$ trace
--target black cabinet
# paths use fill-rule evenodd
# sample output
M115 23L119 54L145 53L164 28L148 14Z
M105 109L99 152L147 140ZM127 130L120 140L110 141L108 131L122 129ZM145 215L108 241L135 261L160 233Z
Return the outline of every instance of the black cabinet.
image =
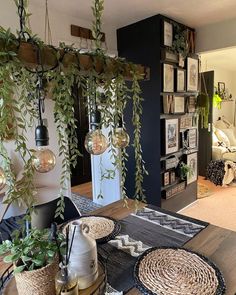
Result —
M149 175L144 177L144 188L148 203L162 207L173 211L177 211L196 200L197 190L197 184L195 180L183 190L183 186L178 188L182 191L167 199L163 199L163 161L171 155L163 155L164 140L163 129L163 121L167 118L179 118L184 114L163 115L163 95L175 95L176 85L174 84L173 92L167 93L163 93L163 64L166 63L172 65L175 72L178 67L175 60L176 56L170 53L167 46L163 44L164 40L163 35L165 21L169 22L173 24L173 21L161 15L157 15L146 19L117 30L118 52L120 57L124 57L133 62L138 64L142 64L150 68L150 80L141 82L142 93L144 100L143 105L142 128L141 142L143 149L143 155ZM133 150L131 146L127 150L129 157L127 165L128 170L126 184L127 192L129 197L134 196L134 174L135 164ZM124 116L127 130L131 137L131 142L133 133L132 120L132 107L130 102L127 106ZM183 149L179 146L178 152L172 154L181 157L184 153ZM168 188L174 187L178 181L177 174L176 179L167 185ZM177 92L179 96L186 96L185 92L181 93ZM181 134L178 132L179 139L181 142Z

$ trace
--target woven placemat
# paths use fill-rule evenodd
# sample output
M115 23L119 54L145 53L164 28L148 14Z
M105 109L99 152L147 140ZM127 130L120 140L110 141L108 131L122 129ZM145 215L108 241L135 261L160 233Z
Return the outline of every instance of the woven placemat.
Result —
M190 294L195 295L220 295L225 294L226 286L222 274L216 266L205 257L194 252L182 248L168 247L160 247L158 248L152 248L146 251L139 257L134 270L134 275L136 286L143 294L180 295L186 295Z
M82 222L88 225L90 229L88 235L95 239L98 243L106 243L112 239L113 239L119 234L121 227L119 222L109 217L94 215L91 215L87 216L81 216L80 218L72 220L63 227L63 233L65 233L65 228L70 225L70 224L76 220L82 220Z

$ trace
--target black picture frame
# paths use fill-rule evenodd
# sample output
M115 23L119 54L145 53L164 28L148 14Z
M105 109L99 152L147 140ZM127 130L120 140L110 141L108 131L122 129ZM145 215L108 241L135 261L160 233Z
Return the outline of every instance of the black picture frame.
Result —
M194 113L196 112L196 108L197 100L196 96L188 96L186 100L186 112L189 113Z
M186 71L187 70L178 68L176 69L175 70L175 91L178 92L185 92L186 90Z
M187 139L188 143L188 148L197 148L198 144L198 135L197 128L191 128L193 129L189 129L187 135L188 139L187 137L188 141Z
M225 82L218 82L218 92L221 93L225 91Z
M164 146L164 150L162 151L164 155L167 155L178 152L179 150L180 145L179 136L179 119L177 118L173 118L175 119L164 119L162 120L164 125L162 130L164 131L163 141L164 143L162 149Z
M181 95L174 95L173 100L173 104L172 111L173 109L173 114L184 114L185 112L185 99L184 95L180 96Z
M187 185L188 185L196 181L197 181L198 175L198 154L197 152L193 152L195 153L187 154L187 164L191 169L191 173L188 173L187 176Z
M170 184L170 174L167 170L167 172L164 172L163 175L163 186L166 186Z
M197 92L198 90L199 72L199 62L198 58L188 57L187 58L187 91L190 92Z
M168 63L163 63L162 83L163 87L162 86L163 92L167 92L170 93L174 92L174 66Z

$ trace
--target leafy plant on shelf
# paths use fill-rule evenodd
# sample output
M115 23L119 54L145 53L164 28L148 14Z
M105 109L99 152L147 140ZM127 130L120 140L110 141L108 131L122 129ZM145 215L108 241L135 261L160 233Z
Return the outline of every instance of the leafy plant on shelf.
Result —
M182 180L186 180L187 176L189 176L193 175L193 169L185 163L182 161L181 163L180 161L179 168L180 179Z
M61 198L58 204L57 215L63 217L64 206L63 191L67 189L67 185L70 174L70 167L76 165L78 156L82 155L78 149L77 124L74 114L75 99L72 94L72 86L77 85L82 91L82 98L88 109L88 114L91 110L90 106L99 98L98 87L103 86L106 98L100 109L102 113L102 125L110 129L108 137L111 160L115 170L120 169L122 177L121 186L124 198L126 198L125 177L127 172L125 165L127 158L125 149L118 153L112 144L112 132L116 125L118 116L122 117L127 101L132 99L133 105L133 111L132 120L134 128L134 140L133 144L136 164L135 181L135 199L144 201L145 195L142 187L144 176L147 172L144 166L140 141L141 135L142 100L139 80L143 79L138 66L119 58L109 58L101 48L101 19L104 7L104 0L93 0L93 7L94 20L92 29L96 48L92 53L81 54L79 49L63 44L58 48L46 45L36 36L27 37L31 32L26 25L29 13L25 13L22 24L24 24L23 30L16 35L0 27L0 147L1 167L4 171L7 181L7 203L17 202L25 204L29 209L35 204L33 179L35 170L33 164L34 150L28 148L27 135L27 130L37 124L38 116L35 106L37 99L37 70L40 69L37 63L29 70L25 60L30 52L35 52L36 47L45 55L49 54L50 62L54 64L49 70L47 65L43 78L50 87L50 93L54 103L54 109L53 113L58 135L59 154L62 158L61 187L59 194ZM24 164L23 178L18 182L11 169L11 158L7 151L4 141L10 133L15 143L16 150L20 155ZM105 179L114 177L114 173L104 168L102 175ZM28 0L15 0L18 9L21 2L27 5ZM81 61L86 59L90 66L86 69ZM132 81L128 86L126 83L125 75L130 77ZM113 98L116 93L116 99Z
M3 258L5 263L13 263L15 267L14 272L15 274L19 273L23 271L30 271L42 268L51 263L55 260L58 254L58 248L62 252L64 248L65 244L64 238L61 234L57 238L57 243L54 239L50 230L47 229L43 230L32 229L29 234L24 237L20 238L19 236L20 232L15 232L15 236L12 241L8 240L4 241L0 246L0 255L9 254Z
M172 46L174 52L181 55L184 58L186 58L189 52L188 48L187 35L187 30L182 28L180 25L174 22L173 24L174 26L174 32L175 30Z

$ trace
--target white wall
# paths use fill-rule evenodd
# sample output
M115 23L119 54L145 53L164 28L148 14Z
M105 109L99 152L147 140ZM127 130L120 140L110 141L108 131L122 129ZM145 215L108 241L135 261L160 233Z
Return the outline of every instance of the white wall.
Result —
M217 23L203 26L196 29L196 51L199 53L219 49L236 46L236 19L230 19L232 20L228 20L221 22ZM227 14L225 17L227 18Z
M203 55L202 53L201 57L202 71L209 71L213 70L214 72L214 86L218 88L218 82L225 82L226 88L232 95L234 100L235 100L236 96L236 86L235 82L236 78L236 71L231 71L221 67L214 65L214 61L209 62L208 58ZM235 101L229 102L224 102L221 104L221 108L219 111L217 108L213 108L213 123L219 118L217 117L222 117L223 115L232 123L234 123Z

